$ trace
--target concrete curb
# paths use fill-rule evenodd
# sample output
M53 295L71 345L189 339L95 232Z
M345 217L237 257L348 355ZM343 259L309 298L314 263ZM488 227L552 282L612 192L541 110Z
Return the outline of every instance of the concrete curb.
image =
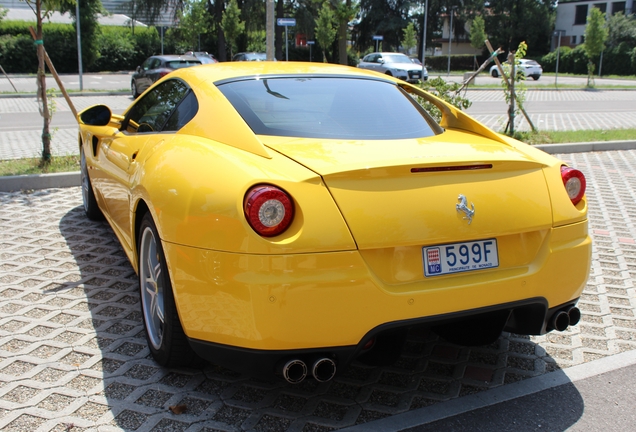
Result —
M70 172L32 175L10 176L4 176L0 177L0 192L10 192L24 190L31 190L53 188L63 188L79 186L81 183L80 171L75 172Z
M80 172L72 172L47 174L12 176L0 176L0 192L10 192L22 190L31 190L53 188L63 188L80 186L81 182ZM636 140L626 140L624 141L592 142L582 143L550 144L536 145L535 147L544 151L550 154L575 153L598 151L627 150L636 149Z

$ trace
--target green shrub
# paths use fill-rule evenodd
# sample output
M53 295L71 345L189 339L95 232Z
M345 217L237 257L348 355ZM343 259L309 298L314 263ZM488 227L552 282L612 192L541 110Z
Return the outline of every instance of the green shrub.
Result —
M135 55L136 53L134 41L130 30L126 28L109 28L103 27L101 33L98 37L99 57L93 69L96 71L106 71L129 70L133 69L137 66L135 63Z

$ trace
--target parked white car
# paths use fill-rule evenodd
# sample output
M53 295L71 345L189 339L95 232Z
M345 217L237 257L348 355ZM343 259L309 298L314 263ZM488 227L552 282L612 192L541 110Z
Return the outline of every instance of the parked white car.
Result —
M543 71L542 67L539 63L534 60L526 59L519 59L519 68L516 72L523 72L526 78L530 77L537 81L541 76ZM499 76L499 71L496 64L490 67L490 72L491 76L495 78ZM506 62L501 65L507 70L509 69L510 65Z
M415 83L421 80L426 81L428 78L427 70L420 65L413 63L409 57L402 53L382 52L377 52L366 55L360 62L357 67L372 70L399 78L411 83Z

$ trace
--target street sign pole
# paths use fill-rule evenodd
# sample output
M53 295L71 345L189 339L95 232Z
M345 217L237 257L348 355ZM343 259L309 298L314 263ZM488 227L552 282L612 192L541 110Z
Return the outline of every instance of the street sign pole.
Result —
M310 62L312 62L312 48L315 43L315 41L307 41L307 45L309 45L310 49Z
M378 52L379 48L379 42L383 40L383 36L381 35L374 35L373 37L373 41L374 39L376 43L376 47L375 52Z
M286 61L288 61L288 27L291 26L295 26L296 22L295 18L278 18L277 21L277 25L280 26L284 26L285 28L285 39L286 57Z

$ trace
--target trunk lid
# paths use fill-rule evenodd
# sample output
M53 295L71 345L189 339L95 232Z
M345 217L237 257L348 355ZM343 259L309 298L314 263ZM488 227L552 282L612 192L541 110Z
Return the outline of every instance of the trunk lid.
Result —
M323 140L259 136L265 145L281 153L321 175L340 209L360 250L407 246L423 246L492 238L547 229L553 224L550 199L542 169L544 165L511 147L474 134L455 131L447 131L442 134L428 138L391 141L355 141ZM462 203L460 195L465 197L466 210L458 209Z

